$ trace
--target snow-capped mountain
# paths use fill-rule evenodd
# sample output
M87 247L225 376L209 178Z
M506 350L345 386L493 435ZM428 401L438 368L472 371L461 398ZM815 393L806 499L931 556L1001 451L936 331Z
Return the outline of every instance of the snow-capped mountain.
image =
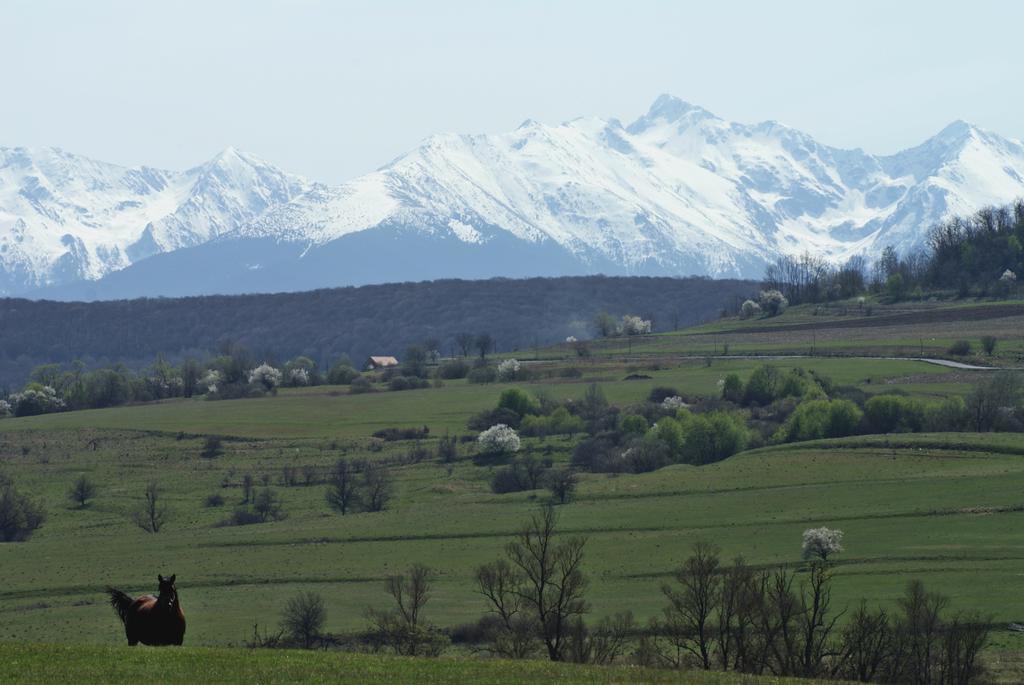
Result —
M79 159L61 187L68 203L58 205L65 229L35 231L62 176L47 167L72 167L69 156L50 151L44 160L21 153L25 170L9 181L7 175L20 151L6 151L0 174L0 265L10 273L26 273L38 283L96 277L133 262L137 263L94 284L55 293L62 297L115 297L132 295L285 290L425 278L509 276L597 273L760 277L765 263L781 253L814 252L838 261L855 254L873 255L890 243L902 252L922 246L930 227L949 214L966 213L1024 195L1024 145L957 121L919 146L888 157L824 146L803 133L775 122L747 125L724 121L706 110L667 95L659 97L644 116L625 126L613 119L581 118L557 126L528 121L512 132L493 135L439 134L381 169L339 186L309 185L233 151L185 174L113 168ZM102 208L91 202L93 177L124 191L125 199L104 190ZM141 203L120 210L123 201Z
M205 164L183 172L171 172L147 167L127 168L73 155L58 149L0 148L0 293L16 293L41 286L97 279L153 255L196 245L233 232L272 208L296 198L310 186L297 176L286 174L257 158L229 148Z

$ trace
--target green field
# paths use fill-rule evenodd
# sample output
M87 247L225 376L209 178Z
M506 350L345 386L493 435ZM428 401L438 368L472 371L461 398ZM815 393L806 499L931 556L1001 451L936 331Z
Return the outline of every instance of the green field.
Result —
M738 678L732 674L708 672L679 672L618 666L600 667L533 661L421 659L353 654L297 651L190 648L167 650L130 650L87 646L22 645L0 644L0 681L7 683L69 682L102 684L151 682L191 685L198 683L336 683L342 685L362 685L369 682L394 685L415 683L425 685L517 685L532 682L566 685L630 685L639 683L673 685L733 685L737 683L764 685L802 684L813 685L832 681L780 678L767 676Z
M276 397L215 402L193 399L0 421L0 468L45 503L50 518L28 543L0 545L0 643L87 643L98 647L61 652L84 664L81 681L128 679L147 667L195 669L197 663L239 674L238 680L310 678L357 682L391 662L374 657L186 650L176 654L139 649L127 656L100 647L123 644L122 627L101 594L108 583L135 594L154 591L157 573L175 574L188 621L187 646L241 646L257 624L274 625L285 601L300 589L316 590L328 603L327 631L342 633L361 629L367 606L387 607L383 578L419 561L438 572L435 590L425 612L429 620L447 628L475 620L487 609L470 582L473 568L500 555L504 543L546 497L544 491L496 495L488 487L493 470L464 459L450 466L432 459L396 467L397 497L386 512L337 516L327 508L322 484L279 486L283 466L313 466L323 472L340 456L392 459L410 450L411 443L390 443L381 451L369 451L371 432L383 427L427 425L432 437L465 432L469 415L494 405L504 385L455 382L423 390L350 395L340 386L281 391ZM1024 600L1018 592L1024 549L1024 440L1013 434L922 434L862 437L762 448L704 467L678 465L641 475L584 474L575 502L559 508L563 529L588 536L585 569L592 582L588 596L594 617L631 609L642 621L658 613L664 601L658 589L699 538L720 544L725 558L742 555L753 565L799 564L801 531L822 524L846 531L833 589L838 607L866 597L872 603L891 604L912 577L951 597L955 607L990 614L997 625L1024 619ZM688 394L713 395L726 372L748 375L760 359L686 359L688 333L647 340L649 359L618 359L611 353L576 361L549 349L524 389L561 398L580 397L594 381L616 405L638 402L656 385L671 385ZM964 393L983 371L961 371L909 360L816 357L777 360L779 367L804 366L870 393L897 390L928 399ZM542 671L548 665L517 665L524 673L476 662L461 676L444 660L404 664L410 676L374 676L375 682L514 682L534 678L570 683L635 681L635 670ZM239 501L244 473L267 477L283 498L286 520L242 527L217 527ZM164 486L174 517L159 535L145 534L128 519L151 479ZM7 644L0 653L13 681L43 671L56 680L63 659L48 663L44 651ZM101 488L94 504L73 509L64 496L70 482L85 473ZM577 439L526 440L526 448L564 463ZM993 636L992 664L1024 649L1024 637L998 629ZM203 435L226 435L224 455L210 461L199 456ZM732 679L680 680L661 674L643 674L646 682L740 682ZM571 363L583 377L566 381L553 372ZM204 507L204 498L222 493L225 507ZM650 379L623 380L630 372Z

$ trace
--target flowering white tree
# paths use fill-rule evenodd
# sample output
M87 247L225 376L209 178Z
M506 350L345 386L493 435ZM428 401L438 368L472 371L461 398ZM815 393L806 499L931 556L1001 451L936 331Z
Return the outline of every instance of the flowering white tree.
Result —
M289 381L292 386L305 386L309 384L310 380L310 374L308 370L300 367L301 368L294 368L289 371Z
M744 301L740 309L740 318L746 320L754 317L760 314L762 310L760 305L749 298L748 300Z
M15 416L27 416L62 411L66 407L63 399L58 396L54 388L50 386L36 386L27 388L18 393L10 395L8 399L10 410Z
M520 439L515 430L505 424L497 424L480 433L477 439L479 445L485 452L494 453L513 453L520 449Z
M774 290L761 291L759 298L759 307L770 316L775 316L783 313L789 304L787 299L779 290Z
M1000 278L1000 282L1010 285L1015 285L1017 281L1017 275L1011 269L1006 269Z
M670 396L664 398L661 404L662 409L670 411L675 411L685 406L686 406L684 400L679 396Z
M819 559L826 562L831 555L844 551L841 543L843 532L837 529L830 529L826 527L806 529L803 534L802 555L803 559Z
M282 375L281 371L264 362L264 363L252 370L249 375L249 383L253 385L257 385L269 392L281 384L282 379Z
M652 330L652 322L633 315L624 315L622 318L621 330L624 335L643 335L650 334Z
M575 343L577 342L577 338L571 335L566 338L565 342L570 344Z
M6 417L11 414L11 407L10 403L4 400L0 400L0 418Z
M219 370L213 369L209 369L199 382L199 388L205 388L207 393L214 394L218 392L219 385L223 380L223 375Z
M520 373L521 365L519 361L515 359L506 359L499 363L497 369L498 379L504 381L515 380Z

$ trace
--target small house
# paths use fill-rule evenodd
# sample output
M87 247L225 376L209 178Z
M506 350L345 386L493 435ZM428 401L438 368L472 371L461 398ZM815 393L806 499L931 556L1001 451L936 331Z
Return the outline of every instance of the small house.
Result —
M365 370L373 370L397 366L400 364L394 356L370 356L365 365Z

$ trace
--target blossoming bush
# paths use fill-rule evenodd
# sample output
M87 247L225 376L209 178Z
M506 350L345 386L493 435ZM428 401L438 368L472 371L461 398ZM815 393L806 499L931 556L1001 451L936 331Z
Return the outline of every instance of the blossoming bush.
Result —
M65 403L56 393L52 386L29 386L21 392L10 395L8 400L11 412L16 416L29 416L62 411L65 407Z
M803 534L802 555L803 559L819 559L826 562L828 557L843 550L841 543L843 532L837 529L830 529L826 527L806 529Z
M282 380L282 375L281 371L264 362L264 363L252 370L249 376L249 383L260 387L267 392L271 391L280 385Z
M515 380L518 378L521 371L521 365L519 361L515 359L506 359L499 363L497 369L498 378L502 381L508 381Z
M480 433L477 439L478 443L482 450L489 453L513 453L519 450L521 445L519 437L515 430L505 424L497 424Z

